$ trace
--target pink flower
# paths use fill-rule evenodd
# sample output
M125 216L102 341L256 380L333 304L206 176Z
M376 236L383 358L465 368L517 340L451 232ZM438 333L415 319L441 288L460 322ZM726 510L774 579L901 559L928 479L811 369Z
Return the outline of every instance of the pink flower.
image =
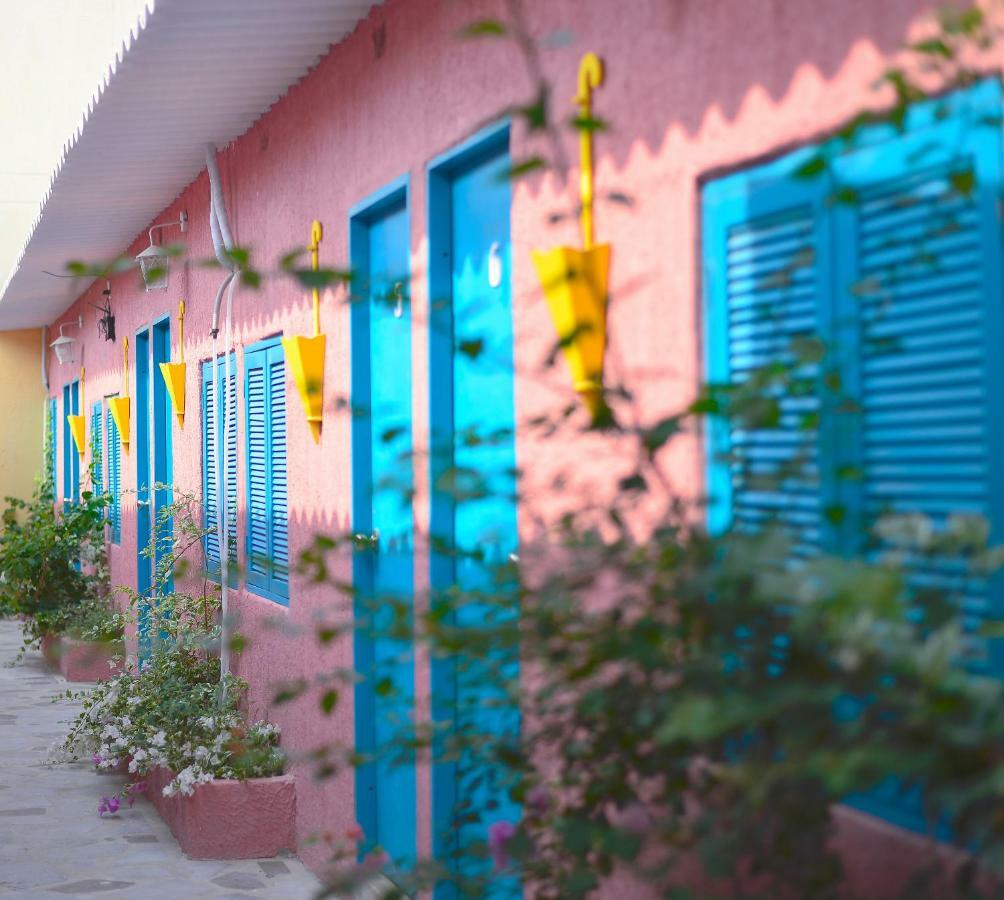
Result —
M507 846L516 834L516 828L510 821L501 821L490 824L488 831L488 843L496 871L506 868L509 862Z
M537 785L531 789L526 798L526 805L530 810L538 815L543 815L547 813L551 806L551 796L547 788L541 785Z
M622 811L620 816L619 827L629 833L642 837L652 829L652 819L645 807L639 803L633 803Z
M99 767L104 760L104 757L98 754L94 754L92 757L92 761L95 767Z
M358 842L364 839L364 833L362 828L358 823L351 826L346 830L344 836L348 841Z
M116 814L120 808L120 802L117 796L102 796L99 801L98 810L99 816L103 816L105 813L112 814Z
M127 786L127 797L129 806L131 807L135 801L137 794L145 792L147 785L145 781L133 782Z

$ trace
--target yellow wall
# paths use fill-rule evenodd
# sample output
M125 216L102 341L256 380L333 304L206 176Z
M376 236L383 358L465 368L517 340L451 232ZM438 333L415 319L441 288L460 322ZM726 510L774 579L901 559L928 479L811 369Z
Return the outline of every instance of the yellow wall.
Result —
M10 495L27 499L31 494L36 479L41 473L43 458L43 447L45 394L41 381L41 331L36 329L0 332L0 499Z

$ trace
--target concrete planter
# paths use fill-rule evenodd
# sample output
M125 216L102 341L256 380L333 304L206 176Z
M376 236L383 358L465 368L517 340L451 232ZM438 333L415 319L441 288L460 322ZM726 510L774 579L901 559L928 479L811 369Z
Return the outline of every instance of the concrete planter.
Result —
M120 664L125 655L124 642L92 642L79 640L65 635L46 634L42 637L41 651L46 659L68 682L92 682L107 678L120 671ZM113 667L108 664L117 657L120 662Z
M186 855L194 859L240 859L273 857L283 850L296 851L295 815L296 809L295 781L291 774L243 781L217 780L199 786L191 796L164 797L163 789L174 777L170 771L158 767L147 774L145 795L163 818Z

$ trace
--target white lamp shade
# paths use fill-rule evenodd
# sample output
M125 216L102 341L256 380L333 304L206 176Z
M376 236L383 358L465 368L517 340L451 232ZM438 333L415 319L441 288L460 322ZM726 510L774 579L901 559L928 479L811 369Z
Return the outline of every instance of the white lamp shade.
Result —
M75 344L75 339L71 337L61 335L57 339L50 343L50 347L53 349L60 364L70 361L72 344Z
M167 290L169 281L169 258L160 247L152 244L136 256L147 292Z

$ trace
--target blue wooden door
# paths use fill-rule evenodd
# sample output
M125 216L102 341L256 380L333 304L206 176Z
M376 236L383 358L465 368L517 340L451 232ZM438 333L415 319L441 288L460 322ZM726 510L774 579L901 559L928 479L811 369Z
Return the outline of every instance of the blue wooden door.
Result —
M163 319L154 324L152 331L151 366L153 417L152 457L150 463L153 476L153 485L159 485L153 492L150 514L158 534L154 563L159 569L170 556L173 544L173 521L161 512L173 502L170 487L173 479L172 438L173 409L165 381L161 373L160 364L170 362L171 356L169 319ZM168 590L173 589L173 572L168 564L164 588Z
M63 393L64 408L63 425L63 493L64 503L75 503L80 501L80 456L71 434L70 426L66 416L80 414L79 380L64 386Z
M148 551L152 535L151 484L152 477L151 454L151 402L150 333L147 328L137 333L135 341L136 403L136 467L137 541L137 592L144 597L149 596L153 583L153 561ZM139 633L141 655L149 651L148 610L144 601L139 609Z
M362 678L355 695L356 743L361 753L375 755L375 761L357 769L356 794L357 817L365 833L367 846L379 846L390 856L391 866L413 864L416 854L416 786L413 754L387 753L401 735L410 733L414 706L413 646L410 638L413 598L412 434L411 387L411 319L409 303L409 224L405 189L402 184L364 206L352 219L352 266L356 274L352 311L353 406L356 411L353 438L353 530L371 537L356 555L354 573L358 591L355 666Z
M466 598L451 614L457 627L476 627L513 609L512 565L517 549L515 474L513 348L510 241L510 186L505 174L509 166L508 129L500 129L448 156L432 169L430 180L431 278L432 304L430 350L431 412L433 465L432 536L435 545L450 551L433 555L432 584L437 591L457 586ZM491 822L518 819L520 810L509 800L505 772L500 766L487 767L468 755L452 760L448 740L440 747L433 773L433 823L436 854L445 861L460 853L464 872L475 868L466 849L486 840ZM457 732L497 739L519 732L518 710L504 703L505 684L519 677L516 653L500 651L494 658L436 661L433 673L433 715ZM498 885L498 894L518 894L518 885ZM436 897L453 896L454 888L441 884Z
M170 424L171 420L170 402L158 364L170 360L170 344L169 321L163 320L149 329L138 332L136 336L136 369L137 519L137 591L147 600L141 605L139 626L142 653L149 650L149 608L156 580L156 567L170 550L171 541L170 522L161 523L159 541L151 555L150 548L160 508L170 502L170 491L166 489L154 490L157 484L169 484L172 477Z

